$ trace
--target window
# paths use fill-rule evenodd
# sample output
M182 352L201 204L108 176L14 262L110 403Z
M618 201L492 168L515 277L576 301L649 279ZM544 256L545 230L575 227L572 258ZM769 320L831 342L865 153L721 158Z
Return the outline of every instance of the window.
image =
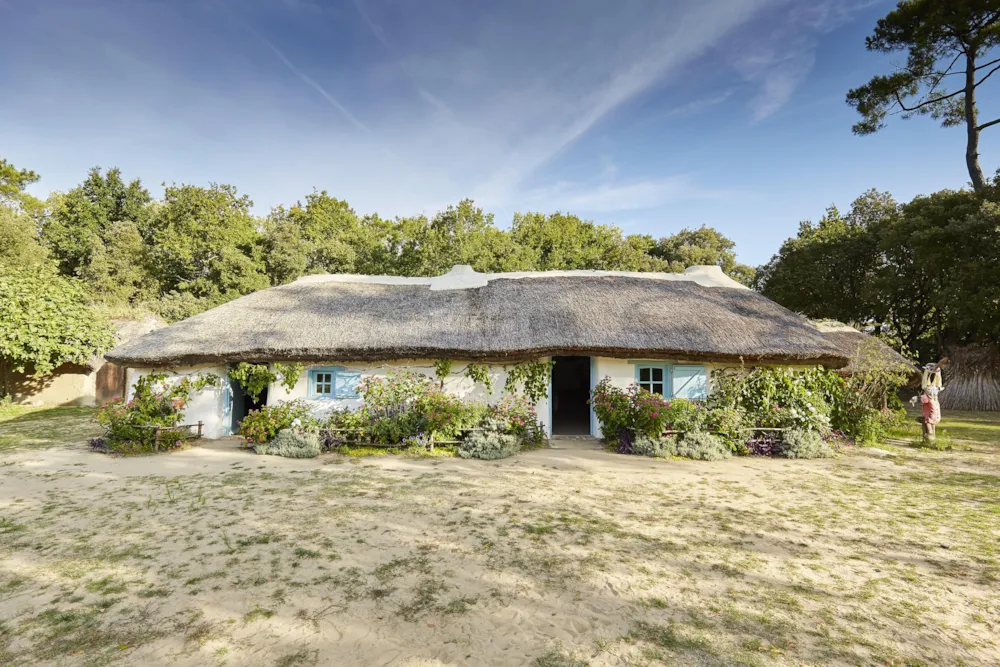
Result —
M661 366L640 366L638 369L638 383L640 387L654 394L664 396L665 379L665 368Z
M360 373L353 371L347 371L341 367L310 368L309 375L309 384L308 399L343 399L358 398L357 385L360 379Z
M707 398L707 374L705 366L695 365L675 365L672 369L672 396L694 400L703 400Z

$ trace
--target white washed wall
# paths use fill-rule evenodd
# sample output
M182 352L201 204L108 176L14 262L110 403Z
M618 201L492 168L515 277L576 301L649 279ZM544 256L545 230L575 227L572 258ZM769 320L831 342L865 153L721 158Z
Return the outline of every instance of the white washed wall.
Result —
M394 369L403 369L429 376L437 382L432 360L404 360L396 362L358 363L331 361L306 364L305 370L298 380L293 390L289 391L279 383L275 383L268 389L268 405L288 400L301 399L310 404L314 415L321 417L333 409L356 408L362 404L361 399L308 399L308 376L310 368L329 366L342 367L346 370L360 373L362 377L371 376L384 376ZM483 385L475 383L463 375L468 363L455 361L449 377L445 379L445 390L457 396L471 400L495 403L502 399L504 385L507 379L507 373L502 364L487 364L494 390L489 394ZM548 399L542 399L536 406L536 411L547 432L550 431Z
M169 371L146 369L127 369L126 374L127 387L125 399L129 400L132 396L135 382L139 377L153 373L165 373L168 377L167 382L178 381L183 377L195 375L199 373L212 373L223 379L223 383L218 387L208 387L202 391L193 393L184 411L183 423L188 425L203 421L203 436L207 438L219 438L225 435L227 425L225 417L225 390L228 380L226 368L222 366L207 366L200 366L174 369Z

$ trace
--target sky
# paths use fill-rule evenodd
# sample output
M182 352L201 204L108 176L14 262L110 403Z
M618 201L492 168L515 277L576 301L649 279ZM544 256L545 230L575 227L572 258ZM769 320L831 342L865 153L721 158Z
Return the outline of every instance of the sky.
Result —
M803 219L818 219L831 203L843 208L869 187L890 192L899 200L968 184L962 129L941 129L929 118L897 120L876 136L856 137L850 130L858 115L843 101L847 92L903 59L866 52L863 39L895 3L885 0L215 0L0 0L0 156L42 175L32 194L74 188L92 166L116 167L160 195L163 183L230 183L251 197L259 214L302 199L315 188L348 201L357 212L394 216L431 214L470 196L505 228L516 211L562 212L657 237L708 224L735 240L740 261L765 263ZM996 171L1000 135L984 134L980 152L987 175ZM982 98L983 117L999 115L1000 94Z

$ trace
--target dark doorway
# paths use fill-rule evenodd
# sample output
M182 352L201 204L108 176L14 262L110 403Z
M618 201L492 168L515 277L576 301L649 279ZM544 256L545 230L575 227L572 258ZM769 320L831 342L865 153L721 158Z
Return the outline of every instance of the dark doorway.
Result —
M591 361L589 357L567 357L553 357L554 364L552 372L552 426L554 435L590 435L591 431L589 398L591 378Z
M231 413L231 429L234 434L239 432L239 426L243 419L253 410L257 410L266 405L268 392L267 388L264 388L255 402L245 391L237 381L231 379L230 384L230 389L232 398Z

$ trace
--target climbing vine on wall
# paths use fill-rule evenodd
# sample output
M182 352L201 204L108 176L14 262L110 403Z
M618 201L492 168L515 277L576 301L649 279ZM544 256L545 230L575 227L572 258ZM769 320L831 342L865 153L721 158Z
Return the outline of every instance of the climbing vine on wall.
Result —
M493 389L492 379L489 374L489 367L483 364L469 363L464 372L465 377L469 378L475 383L484 385L488 393L492 393Z
M547 397L551 371L554 365L555 361L531 361L519 363L509 369L505 386L505 391L513 394L518 392L518 385L522 386L522 392L533 404Z
M305 369L304 363L275 363L273 366L274 371L281 379L281 385L289 392L293 390L298 381Z
M439 385L443 390L445 379L450 375L454 361L447 359L442 359L434 362L435 374L439 381Z
M229 377L236 381L252 400L256 402L263 391L271 384L281 379L281 385L289 391L293 390L304 369L304 363L275 363L272 368L265 364L256 364L241 362L229 370Z

